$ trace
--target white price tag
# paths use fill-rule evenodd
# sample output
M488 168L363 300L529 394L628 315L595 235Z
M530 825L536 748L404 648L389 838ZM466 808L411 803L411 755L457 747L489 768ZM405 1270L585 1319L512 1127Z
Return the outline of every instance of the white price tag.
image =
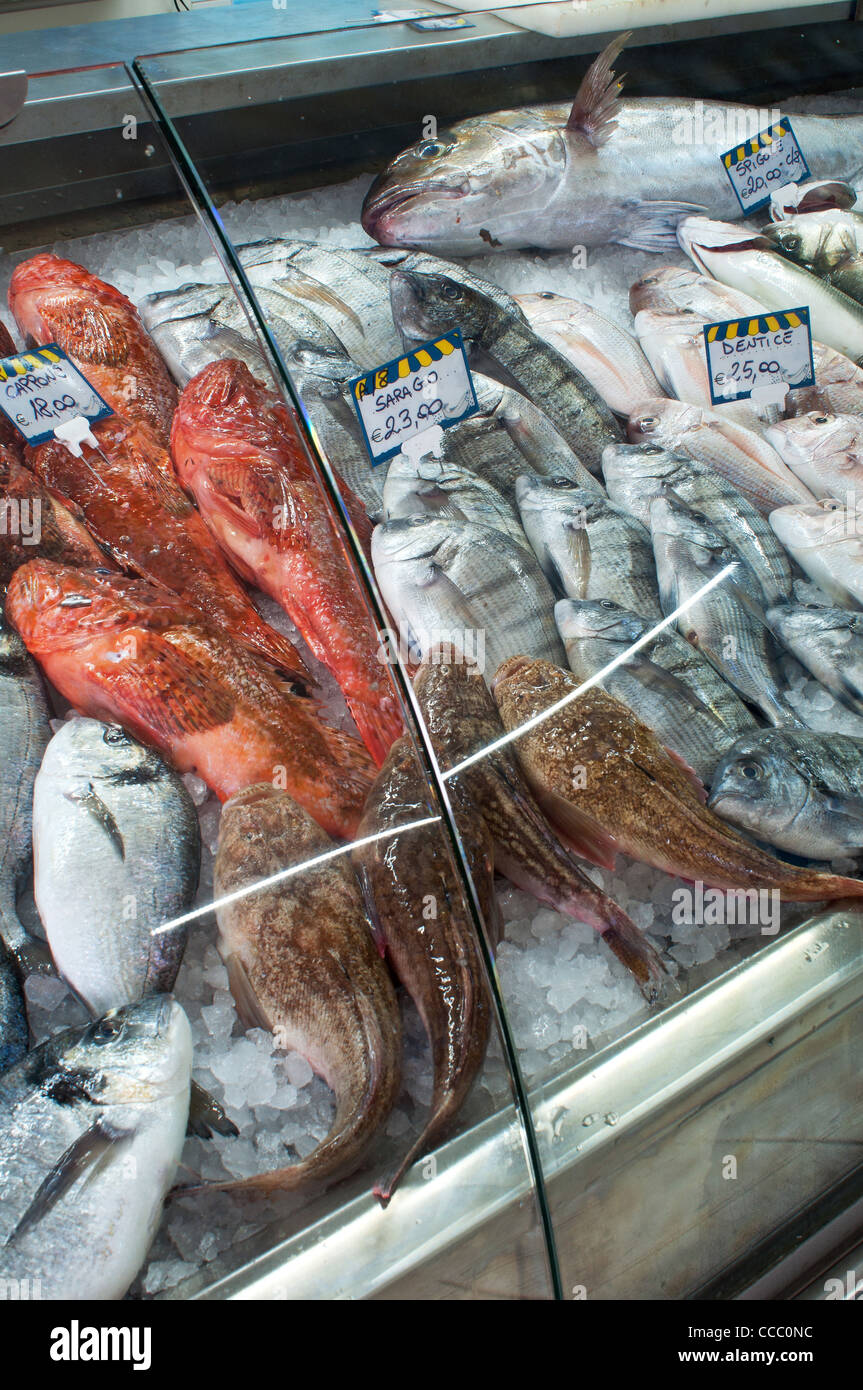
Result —
M744 143L724 153L721 158L744 215L768 204L774 191L809 178L810 172L789 120L783 119Z
M475 413L478 405L460 331L454 330L424 344L402 358L394 360L350 382L350 390L372 464L376 465L401 452L405 442L435 426L446 428Z
M704 324L704 331L711 399L715 405L751 397L757 401L782 400L787 390L814 385L811 333L808 307L800 307L757 317Z
M90 423L112 414L112 410L57 344L49 345L0 360L0 409L23 436L29 445L38 445L53 437L57 428L76 417L82 417Z

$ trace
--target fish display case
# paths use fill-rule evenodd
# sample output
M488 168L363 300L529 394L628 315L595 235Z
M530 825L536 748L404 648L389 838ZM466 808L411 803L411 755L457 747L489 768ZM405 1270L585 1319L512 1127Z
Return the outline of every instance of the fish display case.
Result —
M504 12L430 37L399 21L136 58L98 78L117 126L85 114L68 138L79 175L50 190L26 165L25 110L0 134L24 193L28 219L6 227L13 349L31 347L42 285L17 269L49 249L112 286L138 311L133 335L172 383L153 517L161 518L171 488L259 617L303 662L275 677L205 613L211 674L241 663L227 683L250 723L226 740L230 719L196 683L201 603L169 574L180 608L152 593L153 617L122 613L120 657L142 627L184 658L154 688L150 646L130 649L138 705L124 704L112 671L81 655L77 587L61 622L44 624L48 588L12 577L9 614L51 684L55 738L87 742L68 705L157 749L197 804L203 871L195 900L172 910L189 932L173 993L192 1027L193 1128L133 1297L169 1299L403 1298L672 1299L795 1296L858 1242L863 917L858 909L861 719L853 488L863 349L854 204L863 180L863 96L855 87L862 28L834 5L782 29L774 6L685 35L658 2L626 49L626 88L617 85L623 39L601 25L513 56ZM345 1117L356 1078L344 1056L324 1055L311 1025L331 1000L321 976L310 1015L290 951L303 940L310 970L323 952L366 951L367 987L352 994L391 1043L363 1061L391 1074L363 1093L357 1141ZM745 322L751 338L812 328L811 382L714 403L703 325ZM720 156L790 121L809 176L745 218ZM122 550L98 501L106 444L79 464L49 456L38 475L121 572L166 584L132 548ZM103 857L112 841L87 794L68 823L51 804L43 763L35 796L36 900L57 961L65 895L50 883L51 840L96 825ZM25 988L34 1040L87 1016L62 981L33 973ZM121 362L101 319L90 356L46 316L42 341L58 342L109 400ZM800 518L844 525L828 564ZM113 568L91 581L100 605L127 593ZM262 713L281 722L276 742L248 756ZM30 82L35 134L49 95ZM418 418L446 422L423 439Z

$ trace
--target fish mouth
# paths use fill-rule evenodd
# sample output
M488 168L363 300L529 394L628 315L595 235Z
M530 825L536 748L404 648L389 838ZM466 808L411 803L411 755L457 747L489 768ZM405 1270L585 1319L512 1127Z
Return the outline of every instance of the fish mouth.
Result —
M522 671L530 665L532 659L525 655L519 655L506 658L499 665L490 685L491 690L494 695L501 683Z
M454 200L464 195L466 189L464 185L455 185L443 182L413 182L392 184L386 175L381 175L371 186L364 201L361 216L361 224L366 232L384 245L399 243L385 240L387 235L396 235L398 231L398 220L423 207L436 199ZM423 240L428 239L429 234L424 233Z

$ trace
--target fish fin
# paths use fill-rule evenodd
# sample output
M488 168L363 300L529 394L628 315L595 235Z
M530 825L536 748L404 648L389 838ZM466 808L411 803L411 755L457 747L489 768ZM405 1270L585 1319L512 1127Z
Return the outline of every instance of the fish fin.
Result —
M476 615L472 612L468 598L450 577L437 561L431 560L428 567L428 577L423 587L439 586L440 590L446 594L448 601L452 604L456 614L455 626L461 625L467 632L476 629Z
M378 953L382 959L386 959L386 939L375 903L369 873L364 864L355 862L354 864L372 937Z
M622 90L624 78L616 78L612 65L633 33L629 29L608 44L589 67L579 87L565 127L566 132L581 132L596 149L606 143L617 128L616 116L620 107L619 97Z
M211 1139L214 1132L224 1136L236 1137L240 1134L237 1126L228 1118L219 1102L203 1087L193 1079L191 1083L190 1106L187 1133L205 1139Z
M119 854L121 860L125 861L125 846L121 832L111 811L94 790L92 783L88 783L87 789L83 793L71 792L64 792L64 799L86 811L106 833L109 839Z
M665 751L686 775L692 784L692 788L700 804L706 804L707 794L705 787L698 775L685 758L673 749L664 745Z
M131 1135L112 1129L104 1119L99 1119L74 1141L60 1157L40 1185L32 1200L5 1242L7 1248L38 1224L63 1197L80 1177L93 1176L115 1144L131 1137Z
M636 200L632 206L637 220L625 237L618 238L618 244L636 249L660 253L671 250L679 250L676 231L678 223L685 217L693 215L706 215L709 210L706 206L670 200Z
M234 999L238 1018L244 1030L259 1028L267 1032L272 1032L271 1022L266 1016L254 991L245 967L239 957L232 953L225 961L230 991Z
M673 1003L682 996L682 988L666 967L660 955L638 928L619 909L620 921L602 932L602 940L629 972L634 979L649 1007L656 1008Z
M716 718L710 709L691 688L687 686L677 677L654 662L648 657L642 657L639 653L633 663L625 663L624 670L631 670L633 677L669 701L675 703L682 698L688 707L694 707L697 712Z
M567 558L572 569L577 576L584 576L582 587L583 594L587 593L591 564L591 546L587 527L574 525L568 522L564 528L565 543ZM560 573L559 565L555 567L560 577L563 597L570 597L565 585L565 576Z
M583 811L556 792L549 789L533 786L534 795L542 811L578 855L603 868L614 870L618 847L612 835L608 832L588 813Z
M127 660L117 660L111 672L111 693L150 732L171 741L184 737L191 731L201 732L231 721L234 703L219 686L212 672L177 651L157 633L127 629L122 640L126 650L133 636L131 649L136 653ZM178 697L177 691L182 691L182 704Z
M19 920L17 916L0 912L0 941L5 947L18 978L23 981L30 974L56 977L57 973L49 948L46 943L28 933Z

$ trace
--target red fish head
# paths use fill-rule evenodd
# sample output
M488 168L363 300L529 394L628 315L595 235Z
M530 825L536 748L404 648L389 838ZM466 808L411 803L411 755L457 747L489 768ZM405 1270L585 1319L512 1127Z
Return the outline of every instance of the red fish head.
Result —
M102 304L113 303L138 314L130 301L116 289L74 262L59 257L51 253L40 253L19 264L13 272L8 291L8 303L22 332L38 343L43 337L39 307L49 297L54 301L58 295L86 295L89 302L97 301Z
M128 579L109 569L80 569L43 559L36 559L19 567L12 576L7 593L7 614L30 650L37 655L84 645L95 637L155 617L169 596L144 581Z

